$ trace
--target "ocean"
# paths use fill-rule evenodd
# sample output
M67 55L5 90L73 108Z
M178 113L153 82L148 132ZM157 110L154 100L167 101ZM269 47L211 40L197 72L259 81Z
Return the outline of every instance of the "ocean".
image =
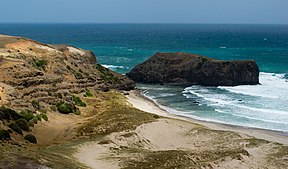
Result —
M229 87L214 87L192 86L187 88L168 86L138 84L138 88L143 89L146 96L152 99L164 109L172 113L201 120L216 122L220 123L265 129L286 132L288 133L288 25L246 25L236 24L232 25L226 24L0 24L0 34L4 34L27 37L44 43L53 44L69 44L81 48L94 51L97 57L98 62L111 69L120 73L124 74L128 72L136 65L147 59L156 52L187 52L206 56L217 59L226 60L235 60L252 59L256 60L260 68L260 81L261 85L251 86L247 85L243 86Z

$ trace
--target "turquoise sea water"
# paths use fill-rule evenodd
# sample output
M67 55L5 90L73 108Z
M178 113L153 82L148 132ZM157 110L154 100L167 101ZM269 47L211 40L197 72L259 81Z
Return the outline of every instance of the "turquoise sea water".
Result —
M179 114L198 119L223 123L282 131L288 132L288 36L288 25L228 25L188 24L0 24L0 34L5 34L22 36L34 39L45 43L58 44L70 44L84 49L93 50L96 55L99 62L112 69L120 73L126 73L137 64L152 56L156 51L167 52L186 52L198 54L218 59L227 60L253 59L257 61L261 71L260 78L261 85L253 86L221 87L210 87L194 86L186 88L163 86L139 85L139 88L145 89L145 95L153 99L163 107L172 113Z

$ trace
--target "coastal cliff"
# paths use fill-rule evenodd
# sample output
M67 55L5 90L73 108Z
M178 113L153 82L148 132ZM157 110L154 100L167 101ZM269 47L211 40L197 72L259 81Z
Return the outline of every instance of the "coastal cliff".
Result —
M67 45L49 45L25 38L12 36L0 35L0 140L4 139L20 141L29 140L29 142L45 144L55 143L55 139L66 140L61 132L74 127L77 120L71 120L70 126L64 121L75 116L78 117L82 112L82 108L90 105L82 101L83 97L91 97L95 91L99 92L113 90L131 90L135 86L134 82L125 76L121 75L110 70L97 63L96 57L92 52ZM41 125L35 125L42 121L47 121L51 119L50 128L52 131L43 136L43 132L49 131L48 127L38 130ZM64 124L58 134L56 129L58 124ZM72 114L73 116L66 116L59 120L59 115L66 114ZM58 121L53 119L57 115ZM50 133L56 133L53 137ZM72 137L72 134L66 136Z
M214 86L225 86L248 85L254 85L259 84L259 69L255 61L250 60L238 61L226 61L216 60L202 56L192 54L184 53L157 53L147 60L133 68L127 75L136 82L143 83L165 84L187 86L195 85Z
M40 104L40 106L47 107L54 105L62 101L70 102L72 97L72 93L78 93L90 90L102 90L106 91L112 89L130 90L134 88L134 82L128 78L112 71L104 67L97 63L95 55L91 52L67 45L52 45L44 44L25 38L0 35L0 86L2 90L0 103L16 110L28 109L34 111L36 107L32 105L32 100Z

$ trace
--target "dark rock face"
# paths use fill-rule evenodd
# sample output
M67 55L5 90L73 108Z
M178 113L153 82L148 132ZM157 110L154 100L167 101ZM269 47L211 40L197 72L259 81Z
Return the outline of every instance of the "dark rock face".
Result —
M197 55L184 53L157 53L149 59L133 68L127 75L129 77L136 82L141 83L167 84L174 85L189 86L193 85L216 86L225 86L248 85L255 85L259 84L259 69L255 61L251 60L239 61L224 61L216 60L209 58Z

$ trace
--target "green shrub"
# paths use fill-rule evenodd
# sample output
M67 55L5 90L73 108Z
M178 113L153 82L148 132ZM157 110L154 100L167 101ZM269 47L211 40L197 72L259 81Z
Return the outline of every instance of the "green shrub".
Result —
M38 122L38 118L35 116L32 120L34 123L35 124L39 123Z
M80 99L81 98L73 95L72 97L73 101L77 106L86 107L86 104Z
M80 72L76 72L75 75L76 78L78 79L82 79L83 77L83 76Z
M47 114L43 113L40 114L43 120L44 119L46 121L48 121L48 117Z
M38 101L34 100L32 100L32 105L35 109L39 109L40 107L40 105Z
M23 135L23 133L20 127L15 123L11 123L11 124L7 126L17 133Z
M84 93L84 97L93 97L93 95L90 90L87 90L85 94Z
M1 108L0 106L0 110L2 113L3 119L9 120L14 119L12 120L16 120L23 117L15 111L9 108L7 108L3 106Z
M74 109L72 105L67 103L61 102L56 105L57 109L60 113L67 114L75 112L74 111Z
M24 139L30 142L30 143L37 144L37 140L35 136L31 134L29 134L25 136Z
M42 116L39 114L38 114L34 117L36 117L37 121L42 121Z
M33 119L29 121L28 124L30 127L34 127L34 119Z
M29 131L30 130L29 126L27 122L24 118L20 118L22 119L15 120L17 121L15 122L21 129L25 131Z
M8 131L4 130L1 129L0 132L0 140L10 140L11 139L10 135Z
M29 111L25 110L19 113L22 115L22 116L27 122L33 119L34 117L33 113Z
M45 60L34 60L35 66L42 69L46 69L45 68L48 62Z
M104 73L108 72L107 68L106 68L100 64L96 64L95 67L97 69L102 73Z

